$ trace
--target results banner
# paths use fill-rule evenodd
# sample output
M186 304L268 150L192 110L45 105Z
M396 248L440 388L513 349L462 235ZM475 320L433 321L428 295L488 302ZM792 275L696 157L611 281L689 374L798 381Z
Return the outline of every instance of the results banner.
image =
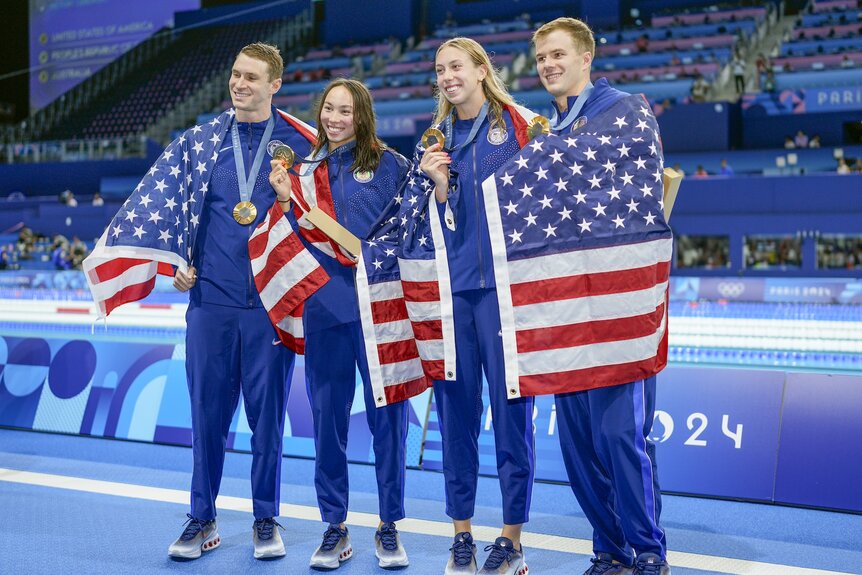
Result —
M129 2L122 0L30 0L30 105L32 111L40 109L166 25L172 27L174 11L199 9L201 0L173 0L169 2Z

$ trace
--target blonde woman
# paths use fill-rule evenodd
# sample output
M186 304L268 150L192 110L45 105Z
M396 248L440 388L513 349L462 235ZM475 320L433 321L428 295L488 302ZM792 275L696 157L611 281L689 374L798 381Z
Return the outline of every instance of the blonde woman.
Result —
M492 65L486 51L471 38L453 38L440 45L435 60L438 94L434 126L444 134L445 142L418 148L418 166L428 179L421 183L433 188L434 198L430 210L439 213L451 286L457 360L455 381L438 381L433 384L442 441L447 513L453 520L455 536L445 573L449 575L477 573L476 549L471 532L479 468L478 438L483 416L482 394L483 370L487 380L494 430L498 472L503 502L503 526L500 538L485 549L490 552L480 573L519 575L527 571L520 539L522 525L528 520L534 469L534 445L532 425L533 398L507 399L504 379L500 320L486 212L481 197L481 183L527 144L526 119L534 115L527 110L516 106Z

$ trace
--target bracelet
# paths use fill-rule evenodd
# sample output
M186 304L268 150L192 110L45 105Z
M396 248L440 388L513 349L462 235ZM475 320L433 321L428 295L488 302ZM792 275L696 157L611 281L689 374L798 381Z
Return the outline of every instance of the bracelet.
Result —
M276 200L280 203L288 203L292 200L289 199L287 200Z

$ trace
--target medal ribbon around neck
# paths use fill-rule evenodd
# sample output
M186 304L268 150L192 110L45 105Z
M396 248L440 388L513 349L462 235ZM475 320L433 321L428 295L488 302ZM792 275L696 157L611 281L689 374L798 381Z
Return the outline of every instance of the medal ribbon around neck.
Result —
M488 113L489 103L485 101L478 115L475 119L467 138L464 142L447 150L449 152L453 152L470 144L476 137L478 132ZM455 110L444 120L443 129L446 143L453 142L453 118Z
M341 151L346 151L356 146L356 139L329 150L323 148L311 158L301 158L300 161L294 163L301 163L302 165L300 172L296 172L292 167L288 171L299 176L305 176L311 173L322 163L326 161L335 153Z
M268 121L247 178L246 176L243 156L237 121L232 122L231 133L240 198L240 202L233 208L234 217L241 225L248 225L253 221L257 213L256 207L250 201L251 195L261 167L266 149L266 145L272 134L274 127L274 116L271 115Z
M590 80L586 85L574 103L560 122L556 108L553 111L553 115L550 121L552 131L556 133L564 130L574 122L593 90L594 86Z

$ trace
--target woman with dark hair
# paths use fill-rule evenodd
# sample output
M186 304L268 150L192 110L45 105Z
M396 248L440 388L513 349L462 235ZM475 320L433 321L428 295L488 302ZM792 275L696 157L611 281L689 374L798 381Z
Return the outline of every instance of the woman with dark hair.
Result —
M312 409L316 455L315 484L322 519L329 524L322 542L309 561L312 567L334 569L353 554L346 522L349 489L346 447L358 366L362 380L367 421L372 435L378 488L380 524L375 537L376 553L381 568L402 567L409 563L394 522L405 517L404 506L405 451L408 405L403 401L376 408L369 375L355 285L355 268L342 265L337 259L309 247L331 278L305 302L303 317L307 390ZM328 85L321 98L317 115L318 139L312 153L313 163L326 162L337 221L360 239L368 239L376 222L403 188L409 172L409 162L377 138L371 94L362 83L349 79L336 79ZM273 160L270 180L284 209L290 202L291 185L286 168L277 160Z

